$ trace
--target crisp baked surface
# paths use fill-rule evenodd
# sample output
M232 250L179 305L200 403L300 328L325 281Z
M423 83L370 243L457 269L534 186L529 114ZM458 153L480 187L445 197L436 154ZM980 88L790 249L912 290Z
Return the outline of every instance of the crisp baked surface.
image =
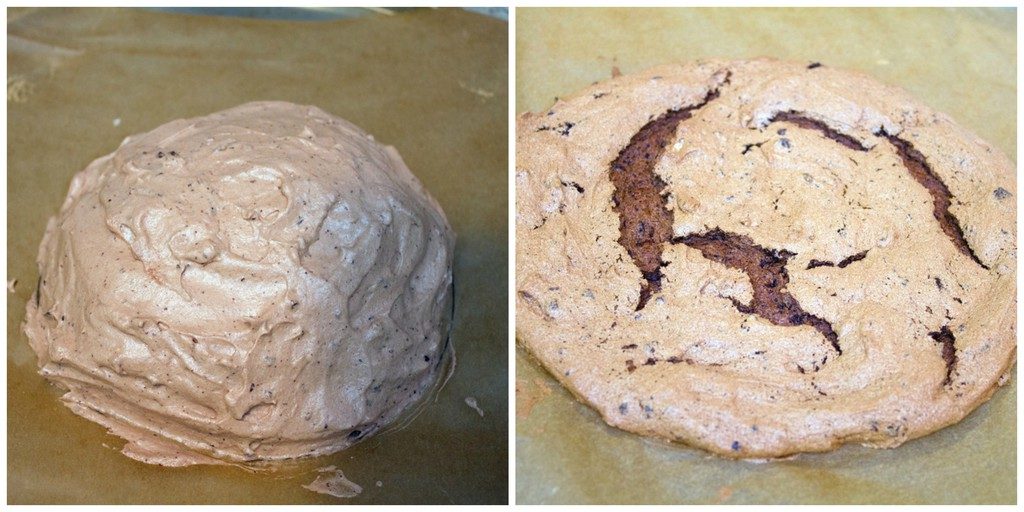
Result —
M448 369L454 235L441 209L391 147L381 145L357 127L318 108L282 102L254 102L196 119L177 120L125 140L114 153L98 159L74 177L60 213L49 221L39 252L40 283L27 311L25 329L44 376L68 391L61 399L76 413L99 423L129 441L122 451L133 458L162 465L273 460L325 454L343 449L383 429L425 396Z
M900 90L864 76L820 65L761 60L663 66L602 82L559 101L546 112L522 114L517 120L516 199L516 339L574 394L599 411L608 424L637 433L680 441L731 457L759 458L828 450L849 442L889 448L961 420L1004 383L1015 360L1015 180L1013 163L991 146Z

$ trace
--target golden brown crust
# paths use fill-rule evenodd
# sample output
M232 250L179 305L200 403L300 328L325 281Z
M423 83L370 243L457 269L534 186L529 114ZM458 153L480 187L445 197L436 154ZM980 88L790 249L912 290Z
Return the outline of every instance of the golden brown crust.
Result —
M861 75L828 68L762 59L663 66L599 83L556 103L548 112L522 114L517 121L517 339L578 398L597 409L609 424L637 433L685 442L731 457L777 457L799 452L826 451L849 441L890 448L958 421L990 396L1015 361L1015 180L1012 161L947 118L917 103L904 92ZM623 157L647 126L672 117L678 120L667 139L659 132L652 166L622 166ZM644 171L651 187L630 189ZM757 271L758 255L776 256ZM614 175L625 169L636 174L629 180ZM649 214L659 200L665 210Z

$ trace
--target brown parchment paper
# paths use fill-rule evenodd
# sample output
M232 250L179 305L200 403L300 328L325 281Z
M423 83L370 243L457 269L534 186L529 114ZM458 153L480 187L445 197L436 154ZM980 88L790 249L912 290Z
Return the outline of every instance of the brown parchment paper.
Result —
M863 71L886 83L902 86L927 104L947 113L1015 160L1016 50L1015 10L897 9L575 9L517 9L516 112L547 109L556 98L608 77L615 66L625 74L663 63L710 57L739 58L771 56ZM520 348L516 358L516 502L523 503L1016 503L1016 379L959 424L888 451L850 445L834 452L765 463L736 462L712 457L701 451L641 438L606 426L595 412L577 402Z
M21 503L508 503L507 197L508 29L504 22L457 10L424 10L327 22L284 22L107 9L16 9L8 11L8 279L18 279L14 293L8 293L8 501ZM59 392L37 375L35 357L19 327L37 280L35 256L48 217L57 212L72 176L94 159L113 151L125 136L153 128L172 119L203 115L252 100L277 99L316 105L351 121L398 149L409 166L442 205L458 236L455 261L456 309L452 337L459 363L450 382L407 428L371 438L345 452L309 461L274 475L252 474L233 467L162 468L132 461L117 452L123 442L58 403ZM343 500L302 489L316 477L315 468L334 464L363 489L359 497ZM465 398L475 398L485 417L467 406Z

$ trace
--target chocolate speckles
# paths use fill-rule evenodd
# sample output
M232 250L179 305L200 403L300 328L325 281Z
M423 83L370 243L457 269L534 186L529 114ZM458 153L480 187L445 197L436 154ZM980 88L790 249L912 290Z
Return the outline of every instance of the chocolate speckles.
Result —
M566 121L554 126L543 126L537 129L538 132L543 131L552 131L562 136L567 137L570 135L572 129L575 125L575 123Z
M836 263L814 259L811 260L806 268L808 270L815 268L824 266L833 267L844 268L854 262L860 261L866 258L868 251L866 250L850 256Z

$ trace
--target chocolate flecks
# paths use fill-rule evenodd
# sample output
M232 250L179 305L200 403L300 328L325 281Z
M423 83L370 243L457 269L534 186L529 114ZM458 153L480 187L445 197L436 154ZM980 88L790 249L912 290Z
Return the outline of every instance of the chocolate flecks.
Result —
M620 235L618 242L625 248L644 278L636 311L642 310L653 293L660 291L662 274L660 269L665 265L661 258L665 242L671 241L673 213L666 208L666 199L662 194L666 184L653 170L681 122L691 118L694 112L719 97L719 88L709 89L701 102L691 106L668 111L644 125L620 152L610 167L610 176L615 188L613 195L613 209L620 217ZM722 83L729 83L728 73Z
M751 149L755 147L760 148L766 141L761 141L763 142L756 143L744 144L744 148L742 152L741 151L741 155L744 155L748 153Z
M543 315L546 320L552 320L550 312L544 307L539 299L529 292L519 289L518 294L534 311Z
M739 451L741 448L741 443L740 445L739 441L733 441L731 448L734 451Z
M832 262L814 259L811 259L806 269L808 270L819 267L826 266L835 266Z
M629 344L621 346L622 350L632 350L637 348L637 344L633 343L634 344Z
M802 128L819 131L825 137L835 141L840 144L850 149L862 152L869 150L853 137L840 133L821 121L807 117L796 111L786 111L784 112L779 112L769 120L768 124L779 122L787 122Z
M642 404L641 402L642 409L646 418L648 418L648 419L652 417L653 409L652 405L646 404Z
M790 252L767 249L756 244L747 236L731 233L716 228L703 234L694 234L673 239L671 243L682 243L701 252L705 258L746 273L753 289L753 298L750 304L743 304L734 298L730 298L737 310L746 314L755 314L776 325L785 326L809 325L818 330L838 353L842 354L837 335L829 322L803 310L796 298L789 294L786 289L789 279L785 266L789 258L796 255Z
M570 133L575 124L571 122L566 121L559 124L555 126L542 126L536 129L537 132L546 131L554 131L559 134L567 137Z
M806 268L808 270L815 268L824 266L833 267L844 268L854 262L864 260L869 250L865 250L850 256L836 263L814 259L811 260Z
M694 360L690 358L686 358L678 356L671 356L665 359L661 359L654 357L648 357L643 366L653 366L660 362L667 362L673 364L685 363L689 365L695 364ZM721 366L721 363L706 363L707 366Z
M936 285L939 290L942 290L944 287L942 282L940 278L939 277L935 277L934 280Z
M836 266L840 268L844 268L850 264L854 262L864 260L868 252L867 250L858 253L850 256L837 263Z
M1013 195L1010 192L1001 187L997 187L993 192L994 197L999 200L1003 200Z
M958 359L956 354L955 341L955 337L947 326L943 326L939 331L928 333L933 340L942 345L942 357L946 364L946 374L942 384L944 386L952 383L952 376Z
M561 184L566 187L571 187L581 194L583 194L585 191L584 187L575 182L570 181L570 182L561 181Z
M926 157L909 142L897 136L889 134L882 128L875 134L886 139L896 150L904 165L916 181L928 190L933 199L933 216L939 223L942 230L960 251L985 270L990 268L982 263L967 242L958 220L949 210L952 203L953 195L946 185L933 171L927 161Z
M626 365L627 371L631 373L635 371L636 370L636 366L633 359L629 359L627 360L626 361Z
M811 62L807 67L808 70L814 69L824 66L819 62Z

